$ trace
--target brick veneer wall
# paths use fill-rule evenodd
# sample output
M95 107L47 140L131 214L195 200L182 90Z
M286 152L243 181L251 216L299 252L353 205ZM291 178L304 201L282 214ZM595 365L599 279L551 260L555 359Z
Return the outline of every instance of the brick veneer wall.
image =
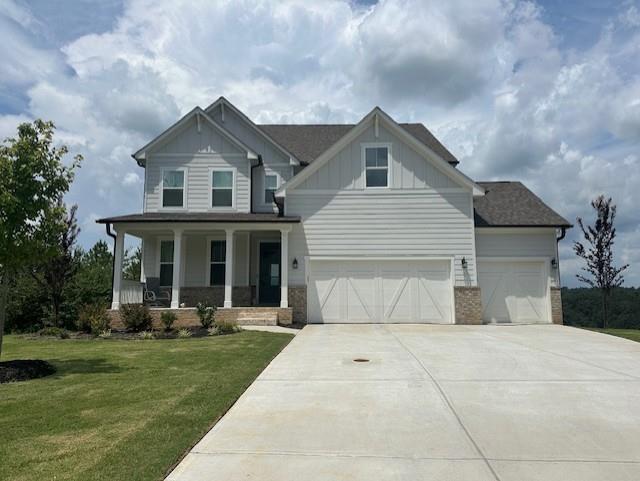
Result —
M561 295L561 289L558 287L551 287L550 292L551 298L551 302L552 322L555 324L563 324L563 315Z
M195 309L177 309L153 308L149 310L153 320L153 327L158 329L163 327L160 320L161 312L167 311L171 311L176 314L177 318L173 326L175 328L192 327L196 327L201 325ZM124 329L119 310L109 310L108 312L111 319L111 329Z
M252 314L255 315L255 320L246 319L239 322L240 325L275 325L276 322L265 322L260 319L260 314L264 313L266 314L277 313L277 323L284 325L288 325L292 323L292 308L268 307L233 307L231 308L221 308L216 310L215 319L217 320L238 322L238 318L248 314L250 318Z
M202 286L200 287L182 287L180 290L180 302L185 304L188 307L194 307L200 302L205 301L221 308L224 304L224 286ZM232 301L234 305L241 306L251 306L251 287L247 286L234 286L232 292Z
M288 299L290 308L293 310L293 321L296 323L307 323L307 286L295 286L288 288Z
M479 287L454 287L455 309L455 324L482 324L482 314L481 291Z

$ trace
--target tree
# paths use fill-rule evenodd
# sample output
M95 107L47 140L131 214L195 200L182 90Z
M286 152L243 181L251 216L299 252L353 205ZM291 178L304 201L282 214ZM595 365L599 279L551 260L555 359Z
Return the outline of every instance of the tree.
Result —
M134 249L132 254L129 249L125 253L123 264L123 279L138 281L140 280L141 273L142 255L142 251L140 245Z
M100 239L89 251L81 255L79 267L69 288L70 292L67 296L68 300L74 304L78 309L87 304L102 303L106 305L110 301L111 293L111 288L113 257L106 242Z
M52 255L42 261L34 263L31 267L31 275L46 292L51 303L51 320L54 326L60 326L60 311L64 298L65 289L75 272L78 264L76 249L76 242L80 230L77 225L76 215L77 205L72 206L68 213L60 198L58 202L59 211L65 212L61 220L53 216L44 220L43 224L48 223L53 224L44 226L50 233L55 247Z
M32 123L23 123L18 126L16 138L5 139L0 147L0 356L2 351L2 339L6 318L8 293L11 280L17 272L30 264L34 258L45 259L54 255L56 246L52 244L57 228L52 233L51 228L55 221L63 218L59 201L69 188L82 157L77 154L69 166L65 166L62 161L68 150L67 146L53 147L54 123L37 120Z
M614 224L617 207L612 203L612 199L601 195L592 200L591 205L596 212L596 219L593 226L585 226L582 219L578 216L577 220L588 247L577 240L574 244L574 250L577 255L586 261L586 266L581 269L588 273L590 277L579 274L575 275L582 282L601 291L602 311L602 318L603 328L606 328L608 319L608 305L611 292L613 288L621 286L624 281L622 272L628 268L628 264L616 268L613 263L613 248L616 231Z

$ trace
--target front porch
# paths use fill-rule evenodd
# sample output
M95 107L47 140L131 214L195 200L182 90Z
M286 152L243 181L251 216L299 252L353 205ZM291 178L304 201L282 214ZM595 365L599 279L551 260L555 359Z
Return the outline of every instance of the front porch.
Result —
M153 317L159 319L160 312L168 309L176 312L180 321L175 325L198 323L194 307L201 301L217 307L216 318L235 321L241 324L290 324L293 320L293 309L290 305L289 264L297 268L298 260L289 259L289 234L295 219L255 214L259 218L268 218L270 222L142 222L116 223L113 293L111 308L114 313L125 303L145 303L150 305ZM140 238L142 247L141 277L139 281L122 279L125 239L127 235ZM116 327L119 321L118 314L114 315Z

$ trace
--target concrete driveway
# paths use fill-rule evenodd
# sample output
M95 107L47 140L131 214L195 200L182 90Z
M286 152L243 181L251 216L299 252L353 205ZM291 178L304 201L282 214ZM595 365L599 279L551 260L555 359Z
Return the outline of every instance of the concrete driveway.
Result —
M201 440L168 478L172 481L263 480L267 481L364 480L567 481L640 480L640 343L577 329L553 325L519 326L310 325L274 360L218 424ZM358 357L370 362L353 362Z

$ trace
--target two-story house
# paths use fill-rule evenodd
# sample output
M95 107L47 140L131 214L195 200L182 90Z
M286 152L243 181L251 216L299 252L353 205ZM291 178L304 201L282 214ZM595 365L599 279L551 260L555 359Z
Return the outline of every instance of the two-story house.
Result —
M562 322L557 244L570 224L519 182L475 182L458 169L458 160L421 124L399 124L377 106L356 125L257 125L223 97L205 109L197 107L132 156L145 171L143 212L98 220L116 231L112 310L131 299L121 278L125 234L142 239L143 259L141 283L170 293L170 308L186 314L201 300L217 305L219 316L250 322L264 319L318 323L409 323Z

